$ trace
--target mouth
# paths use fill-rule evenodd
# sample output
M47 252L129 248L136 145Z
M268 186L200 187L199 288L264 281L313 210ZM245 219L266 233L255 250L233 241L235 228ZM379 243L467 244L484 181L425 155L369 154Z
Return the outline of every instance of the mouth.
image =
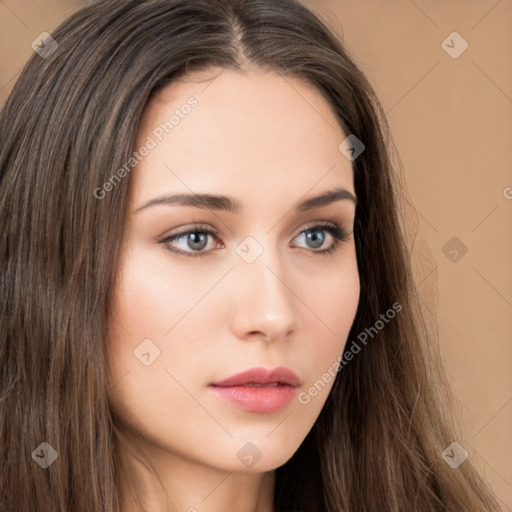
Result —
M286 385L280 382L276 382L268 384L265 384L250 382L248 383L243 385L243 386L248 387L254 386L263 387L275 387L284 385Z
M277 411L287 405L292 401L301 382L298 376L290 370L284 367L269 369L258 367L239 373L218 382L212 383L208 386L218 396L234 406L251 412L264 413L269 413Z

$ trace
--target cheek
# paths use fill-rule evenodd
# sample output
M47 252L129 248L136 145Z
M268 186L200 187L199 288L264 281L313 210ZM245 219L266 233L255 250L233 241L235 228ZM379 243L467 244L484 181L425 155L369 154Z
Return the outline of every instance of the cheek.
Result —
M190 380L213 333L219 331L218 324L227 318L228 306L223 302L208 297L208 292L223 271L218 268L215 273L205 265L200 269L196 266L192 269L176 264L170 265L166 250L134 243L131 249L126 251L113 300L111 330L108 343L109 353L110 380L112 384L122 381L116 388L116 401L136 405L143 403L148 410L159 410L162 404L178 404L183 397L183 391L178 382L186 382ZM186 400L182 406L185 410L191 403Z
M187 302L187 286L180 286L179 272L169 276L169 265L165 265L165 258L155 258L149 251L136 247L126 255L116 295L114 311L118 322L130 332L136 332L147 337L152 334L158 337L163 336L177 320L177 316L182 308L182 304Z
M334 381L336 366L333 366L342 354L356 314L360 296L360 282L355 257L347 260L340 270L325 269L324 273L316 276L317 280L308 280L309 286L309 294L302 293L307 299L306 305L312 314L307 313L308 322L306 329L309 335L304 338L304 346L302 351L309 362L309 379L305 388L312 385L319 379L323 380L318 387L322 392L318 392L316 402L323 402ZM325 374L330 371L330 376Z
M116 292L114 311L115 320L124 328L124 339L127 333L131 333L132 341L141 340L145 338L157 339L167 344L187 320L190 314L194 315L196 307L202 300L222 272L219 268L213 270L208 264L191 266L189 262L176 260L163 246L157 247L146 242L134 243L133 248L126 252L119 282Z
M316 322L323 342L320 348L330 353L342 350L355 317L360 295L360 283L355 252L349 252L343 261L325 265L325 267L320 269L314 277L310 276L307 282L308 290L304 289L301 296L305 298L305 304L316 318Z
M185 382L185 388L190 388L188 382L195 373L206 339L201 333L211 326L212 317L202 316L203 323L198 321L196 314L205 312L203 304L197 302L212 284L207 281L198 284L197 273L179 272L166 261L165 254L154 256L157 251L134 250L127 253L113 302L113 317L111 335L108 342L110 378L109 403L116 415L133 428L158 444L167 440L182 439L183 423L200 425L205 423L205 413L179 383ZM178 410L181 419L175 418Z
M345 338L353 322L359 301L360 291L360 287L359 276L356 268L351 267L338 275L332 274L331 278L325 280L325 288L322 294L320 287L318 290L319 296L317 301L321 306L319 310L325 323L330 329L330 331L335 333L336 338Z

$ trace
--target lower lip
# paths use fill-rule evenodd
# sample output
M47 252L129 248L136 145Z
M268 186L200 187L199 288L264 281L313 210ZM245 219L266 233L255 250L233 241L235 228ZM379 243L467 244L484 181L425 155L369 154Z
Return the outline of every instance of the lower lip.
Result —
M277 411L290 403L293 399L296 393L296 387L289 385L281 385L272 387L254 386L234 386L230 387L210 386L213 391L214 391L224 399L230 402L235 406L248 411L262 413L269 413Z

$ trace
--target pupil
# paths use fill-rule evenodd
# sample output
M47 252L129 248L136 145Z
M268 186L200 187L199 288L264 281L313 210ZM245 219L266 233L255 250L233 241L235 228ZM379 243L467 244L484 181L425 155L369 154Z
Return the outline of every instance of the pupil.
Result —
M190 248L195 249L203 249L206 245L207 239L207 235L203 233L200 233L196 232L194 233L190 233L188 236L188 241Z
M316 248L320 247L323 243L325 238L325 234L323 231L319 230L314 230L316 231L311 231L307 233L307 238L308 242L312 242L312 248Z

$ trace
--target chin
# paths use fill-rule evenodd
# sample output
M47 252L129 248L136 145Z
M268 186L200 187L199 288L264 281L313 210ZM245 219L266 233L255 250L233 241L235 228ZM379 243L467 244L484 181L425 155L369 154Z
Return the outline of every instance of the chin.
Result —
M253 436L253 441L245 440L241 442L236 440L235 458L229 458L229 466L225 468L231 472L248 474L261 473L272 471L283 465L292 457L299 447L299 445L286 445L281 438L277 437L271 441L263 437L269 434L266 433L258 439ZM223 459L225 462L227 458L224 453Z

